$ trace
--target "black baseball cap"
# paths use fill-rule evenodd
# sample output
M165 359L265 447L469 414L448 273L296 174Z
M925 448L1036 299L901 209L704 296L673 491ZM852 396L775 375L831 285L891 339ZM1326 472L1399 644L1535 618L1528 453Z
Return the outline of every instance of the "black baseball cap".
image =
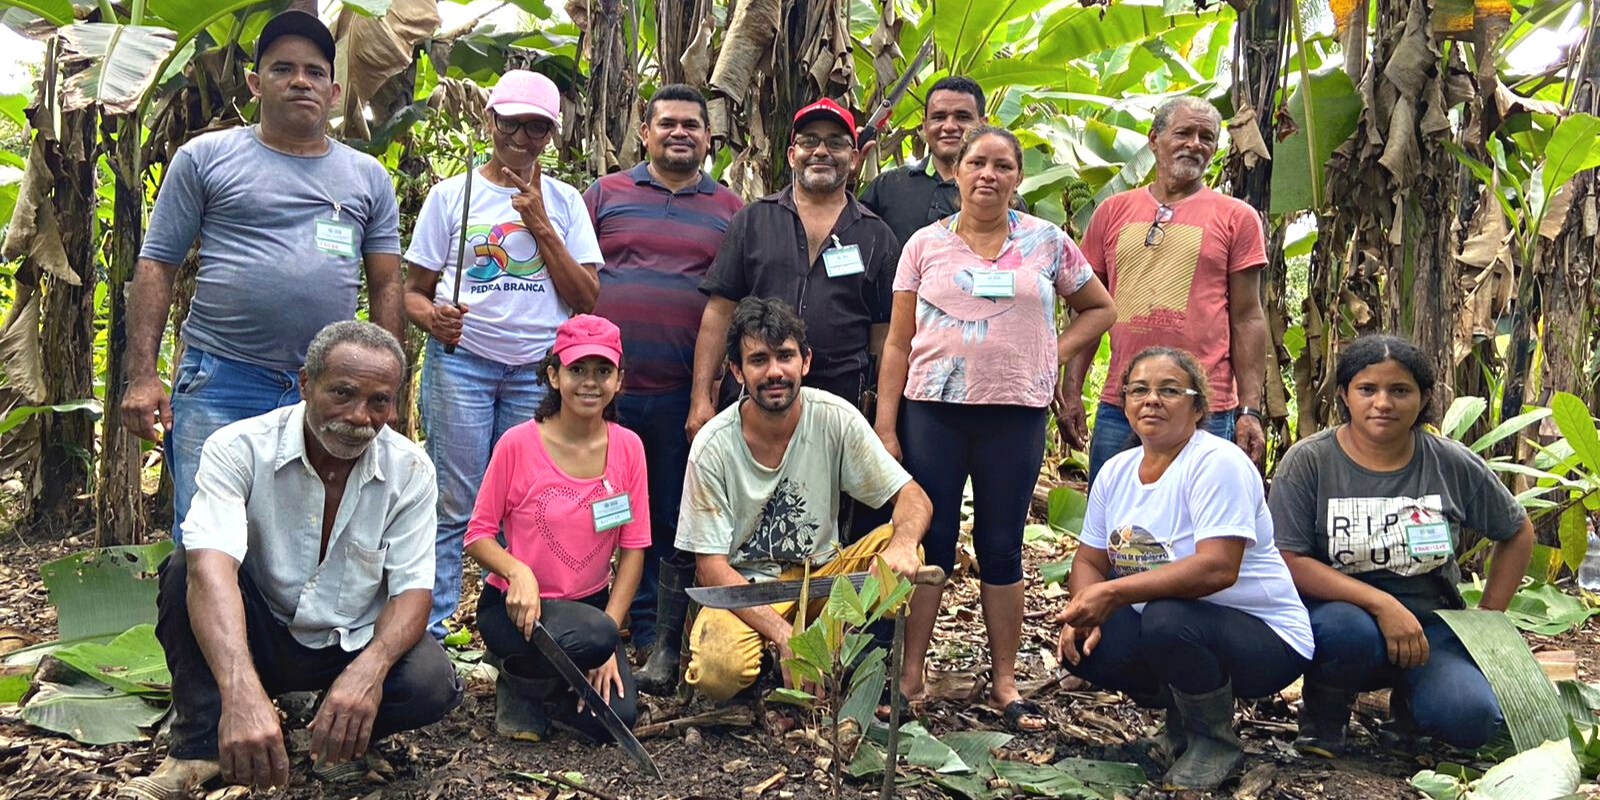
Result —
M333 36L327 27L316 15L297 9L290 9L276 15L268 21L258 39L255 54L255 63L259 69L264 54L276 40L284 36L300 36L308 39L320 49L327 59L331 68L335 58L335 44Z

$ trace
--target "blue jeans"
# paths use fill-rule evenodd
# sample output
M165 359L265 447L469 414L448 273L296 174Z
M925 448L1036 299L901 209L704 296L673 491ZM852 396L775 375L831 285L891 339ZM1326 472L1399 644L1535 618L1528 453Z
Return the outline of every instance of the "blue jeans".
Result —
M280 370L228 359L187 345L173 383L171 402L174 423L164 440L164 456L174 483L174 509L172 535L174 543L182 545L181 525L193 500L201 447L211 434L231 423L268 413L277 408L298 403L301 399L297 370Z
M547 391L538 381L539 363L510 366L477 356L460 347L452 354L444 354L442 345L430 338L426 346L419 398L421 417L426 433L425 447L436 468L438 524L435 547L436 570L428 632L441 639L447 632L443 621L456 611L461 591L464 534L494 445L509 428L531 419Z
M1449 626L1433 615L1421 621L1429 646L1429 659L1421 666L1402 670L1389 663L1386 642L1374 618L1360 607L1339 600L1308 605L1317 650L1306 679L1336 687L1361 691L1393 687L1397 696L1409 702L1411 712L1421 731L1457 748L1474 749L1487 743L1503 725L1503 715L1489 683Z
M690 404L690 392L686 388L680 391L647 395L618 395L617 400L620 423L638 434L643 442L647 466L652 542L645 555L643 575L629 611L631 641L636 649L654 643L659 562L673 554L683 484L690 445L684 430Z
M1136 447L1139 443L1121 407L1101 401L1098 405L1093 425L1090 448L1089 482L1091 486L1100 468L1112 457L1126 450ZM1205 430L1229 441L1234 441L1235 423L1235 413L1232 409L1224 411L1212 411L1206 418L1203 424Z

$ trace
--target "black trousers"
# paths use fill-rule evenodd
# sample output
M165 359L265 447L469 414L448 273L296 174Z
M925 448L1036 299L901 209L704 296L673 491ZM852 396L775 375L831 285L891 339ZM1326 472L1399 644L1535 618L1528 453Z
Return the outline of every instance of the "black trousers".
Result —
M218 685L193 632L187 600L187 564L183 549L177 550L161 565L156 635L163 647L172 679L175 718L171 730L171 756L184 759L216 758L218 754L218 726L223 710ZM242 566L238 572L248 643L256 672L268 696L327 689L361 652L348 652L337 646L310 649L294 639L287 626L274 617L263 594ZM397 732L414 729L436 722L461 702L464 687L447 655L435 638L425 635L388 671L370 740L374 742Z
M1246 612L1201 600L1185 599L1161 599L1148 602L1142 614L1127 605L1119 608L1102 623L1100 644L1077 665L1063 664L1070 672L1101 687L1138 696L1154 695L1164 683L1185 694L1203 694L1217 689L1231 680L1235 697L1260 698L1284 689L1305 671L1311 660L1300 655L1265 622Z
M576 666L585 672L601 666L614 654L623 687L622 694L612 694L608 704L626 726L632 728L638 716L638 693L629 662L622 650L617 626L603 611L610 594L604 590L577 600L543 599L540 605L540 621ZM505 607L505 593L487 583L481 592L477 612L477 626L487 648L501 659L517 656L531 657L541 676L561 681L559 673L513 623ZM611 741L612 737L592 710L577 711L577 694L562 681L562 688L549 698L552 716L592 739L603 742Z

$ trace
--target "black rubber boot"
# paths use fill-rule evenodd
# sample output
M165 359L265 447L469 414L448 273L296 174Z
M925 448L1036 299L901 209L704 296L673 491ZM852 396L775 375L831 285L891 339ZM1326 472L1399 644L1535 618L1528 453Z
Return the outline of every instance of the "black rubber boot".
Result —
M1234 698L1230 681L1217 690L1192 696L1172 689L1173 701L1183 717L1183 726L1188 746L1162 779L1166 787L1207 791L1215 789L1237 773L1244 759L1243 745L1233 728Z
M1294 742L1295 748L1302 753L1328 758L1341 756L1346 746L1348 724L1356 691L1308 681L1303 683L1302 706L1299 717L1299 733Z
M562 680L558 677L536 674L533 669L534 659L529 656L513 656L498 664L499 675L496 681L496 708L495 729L497 734L508 738L529 741L541 741L547 738L550 726L545 706L547 699L560 687Z
M659 562L657 597L656 639L653 649L645 665L634 675L639 692L657 696L669 696L677 693L683 636L688 609L687 588L694 583L695 569L691 561L686 567L675 555Z
M1159 764L1169 767L1186 751L1188 741L1183 729L1183 716L1173 699L1170 687L1164 685L1155 695L1131 695L1132 699L1141 707L1159 709L1164 709L1163 722L1155 733L1139 742Z

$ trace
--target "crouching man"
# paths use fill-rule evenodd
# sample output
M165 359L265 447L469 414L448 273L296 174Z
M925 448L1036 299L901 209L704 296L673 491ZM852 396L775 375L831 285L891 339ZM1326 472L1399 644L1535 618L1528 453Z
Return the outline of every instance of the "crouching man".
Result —
M800 385L812 362L804 324L783 301L748 297L736 305L726 342L730 373L743 386L741 401L710 419L693 441L685 480L676 548L696 555L697 580L701 586L737 585L752 581L800 577L809 558L818 577L865 570L879 554L893 570L910 578L921 565L917 547L931 520L931 504L926 494L884 448L863 416L848 402L825 392ZM684 680L715 701L727 699L757 681L763 649L772 644L779 663L793 655L788 646L796 602L732 610L702 609L690 632L691 659ZM893 500L893 520L838 553L837 524L841 490L873 509Z
M157 631L172 677L174 709L170 754L151 776L132 779L118 796L146 800L175 800L219 775L225 782L263 787L287 785L289 763L273 697L287 692L326 690L310 728L313 771L332 781L366 773L361 763L370 742L437 721L461 701L462 686L441 646L424 635L434 575L435 481L433 466L419 447L387 427L403 373L405 355L392 335L372 322L341 321L323 328L310 343L300 376L304 402L226 426L207 439L200 454L196 496L183 526L183 547L161 566Z

